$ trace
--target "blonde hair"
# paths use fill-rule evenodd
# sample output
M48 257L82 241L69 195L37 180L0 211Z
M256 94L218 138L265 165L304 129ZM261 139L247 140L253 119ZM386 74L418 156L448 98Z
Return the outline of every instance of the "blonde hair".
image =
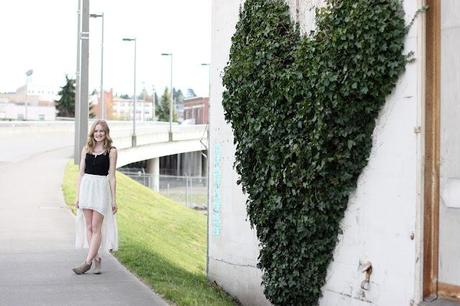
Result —
M97 125L100 125L105 132L105 137L103 147L105 152L109 151L112 146L112 140L110 136L110 130L106 121L104 120L96 120L91 126L88 136L86 147L87 152L93 152L94 148L95 148L96 142L94 139L94 135L95 131Z

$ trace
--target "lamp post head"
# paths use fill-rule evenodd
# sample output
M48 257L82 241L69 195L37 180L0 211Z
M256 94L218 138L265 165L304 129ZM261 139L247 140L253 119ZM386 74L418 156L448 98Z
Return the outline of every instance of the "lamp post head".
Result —
M172 56L172 53L161 53L162 56Z
M123 38L122 41L136 41L136 38Z
M101 14L93 13L95 14L90 14L90 17L95 18L103 17L104 15L104 13L99 13Z

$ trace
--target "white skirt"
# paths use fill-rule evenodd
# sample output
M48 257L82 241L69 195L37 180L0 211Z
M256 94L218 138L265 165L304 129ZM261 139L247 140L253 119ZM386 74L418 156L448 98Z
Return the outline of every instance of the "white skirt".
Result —
M111 204L112 200L110 184L107 176L84 174L80 181L79 200L79 209L77 210L76 223L76 239L75 244L76 248L88 248L88 243L86 233L86 227L83 209L91 209L98 212L104 216L102 226L102 238L100 252L105 253L118 250L118 232L116 219L112 212L112 208Z

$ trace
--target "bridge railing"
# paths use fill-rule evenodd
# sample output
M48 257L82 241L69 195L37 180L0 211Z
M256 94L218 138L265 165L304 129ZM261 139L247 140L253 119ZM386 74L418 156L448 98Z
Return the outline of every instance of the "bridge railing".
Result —
M154 187L155 181L158 181L154 175L132 169L126 169L120 168L119 171L147 187L174 201L187 207L203 211L207 209L207 187L208 181L207 177L187 176L159 175L159 186ZM155 190L156 187L159 190Z
M145 125L136 127L136 131L137 145L139 146L158 143L169 142L169 126L161 124L153 124L151 125ZM187 125L185 126L177 125L172 126L173 140L174 141L195 140L206 139L207 135L207 125ZM120 126L112 128L111 133L113 139L116 140L117 146L121 148L127 148L131 147L132 128L128 126Z

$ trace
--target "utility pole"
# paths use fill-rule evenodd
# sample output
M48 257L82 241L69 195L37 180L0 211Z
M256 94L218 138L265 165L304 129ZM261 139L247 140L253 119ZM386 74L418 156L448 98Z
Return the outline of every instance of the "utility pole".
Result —
M99 103L100 115L100 119L106 120L106 110L104 98L103 80L104 72L104 14L103 12L99 14L90 14L91 19L92 18L101 18L101 63L100 70L101 68L100 83L100 99Z
M162 53L162 56L169 56L170 58L170 97L171 97L169 109L169 142L173 141L172 124L174 111L173 110L174 105L173 80L173 53Z
M81 19L81 30L79 29L79 46L81 46L79 58L77 60L77 73L80 72L79 77L77 75L77 80L79 79L79 84L77 92L79 97L75 107L75 146L74 161L77 165L80 161L81 155L81 151L85 144L87 139L88 129L88 80L89 76L88 69L89 47L89 0L81 0L81 11L79 10L81 17L79 15L79 22Z
M80 93L80 67L81 43L80 39L81 31L81 0L77 0L78 4L77 15L77 57L75 83L75 106L74 129L74 164L79 164L80 160L80 155L81 151L79 150L80 146L79 143L79 139L80 123L78 119L79 117Z
M121 40L129 42L134 42L134 65L133 74L134 84L133 105L133 121L132 142L132 147L134 147L137 145L136 128L136 104L137 100L136 93L136 77L137 75L136 70L137 65L136 61L137 51L137 40L134 36L134 38L124 38Z

